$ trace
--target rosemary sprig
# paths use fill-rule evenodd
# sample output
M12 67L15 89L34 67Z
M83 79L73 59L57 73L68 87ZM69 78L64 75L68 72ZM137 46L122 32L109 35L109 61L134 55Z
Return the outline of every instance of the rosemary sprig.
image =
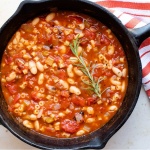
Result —
M88 90L89 89L92 90L100 99L101 95L103 92L101 94L100 87L100 82L104 79L100 77L99 78L96 82L93 76L93 71L94 71L92 68L92 73L90 73L90 67L91 66L87 67L85 62L83 58L83 57L78 55L78 52L79 42L80 44L79 39L79 34L76 39L72 41L74 42L71 44L70 45L71 50L74 55L75 55L79 62L79 64L76 64L83 73L88 77L89 81L85 80L82 80L83 83L89 86Z

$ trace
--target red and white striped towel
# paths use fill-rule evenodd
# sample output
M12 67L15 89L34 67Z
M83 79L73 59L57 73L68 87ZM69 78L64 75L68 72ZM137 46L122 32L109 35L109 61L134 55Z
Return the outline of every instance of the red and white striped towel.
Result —
M96 3L108 9L117 17L121 20L121 21L126 27L131 29L141 27L147 24L148 23L150 23L150 0L110 0L95 0ZM145 90L149 98L150 98L150 37L143 42L139 48L139 54L141 59L142 65L142 82Z

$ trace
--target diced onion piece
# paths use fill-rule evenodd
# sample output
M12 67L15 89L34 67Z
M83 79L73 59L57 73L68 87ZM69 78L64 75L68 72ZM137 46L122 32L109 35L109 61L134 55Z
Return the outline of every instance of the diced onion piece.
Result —
M89 126L85 125L84 124L83 130L87 132L90 132L91 128Z
M81 123L83 121L83 117L82 114L78 113L75 114L75 118L77 122L77 123Z

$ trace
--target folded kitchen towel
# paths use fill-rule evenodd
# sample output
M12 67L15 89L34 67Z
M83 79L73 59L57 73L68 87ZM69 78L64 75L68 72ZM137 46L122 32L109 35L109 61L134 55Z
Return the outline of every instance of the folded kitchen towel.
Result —
M112 12L115 16L119 18L124 25L128 28L132 29L141 27L149 23L150 23L150 0L109 0L96 0L95 2L106 8ZM142 67L142 82L145 90L149 98L150 98L150 37L143 42L139 48L139 54L141 59Z

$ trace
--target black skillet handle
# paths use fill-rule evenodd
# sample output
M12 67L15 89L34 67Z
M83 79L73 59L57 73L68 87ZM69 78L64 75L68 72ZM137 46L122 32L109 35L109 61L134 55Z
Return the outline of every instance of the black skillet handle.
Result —
M3 125L1 126L6 127L2 119L1 120L1 115L0 117L0 125Z
M142 27L130 30L129 31L133 36L134 37L136 41L136 45L139 47L144 40L149 37L150 37L150 24L148 24Z
M105 139L101 140L100 139L99 137L96 137L92 139L92 140L85 144L86 145L82 148L85 149L103 149L108 141L110 139L103 140Z

